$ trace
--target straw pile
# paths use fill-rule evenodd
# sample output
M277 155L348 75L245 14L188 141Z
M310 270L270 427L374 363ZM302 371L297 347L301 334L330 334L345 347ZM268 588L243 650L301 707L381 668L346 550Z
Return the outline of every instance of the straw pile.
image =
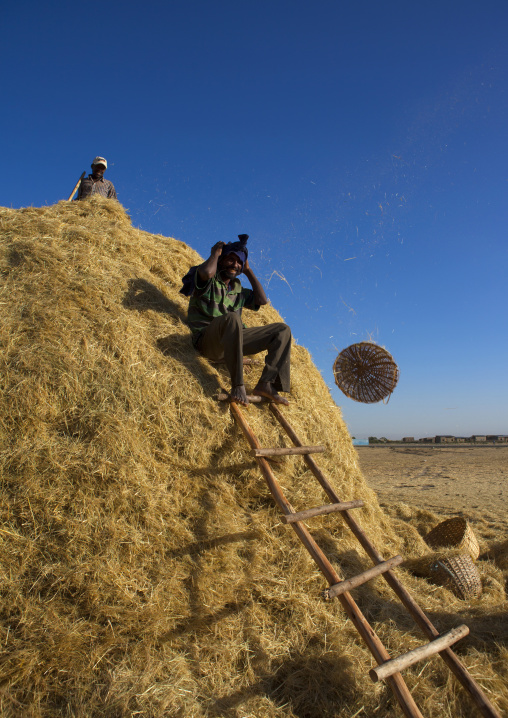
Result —
M0 608L1 717L180 717L308 718L399 715L388 688L367 678L373 661L337 602L325 604L319 596L326 584L290 529L283 525L227 407L212 398L227 378L193 351L185 322L186 300L178 293L181 275L200 258L182 242L136 230L119 203L98 197L82 203L62 202L49 208L0 209L1 392L0 419ZM294 346L292 406L285 412L304 442L328 447L319 463L343 499L363 498L368 506L355 514L384 555L425 553L425 544L415 528L387 517L364 482L345 424L307 350ZM467 605L447 591L400 571L408 586L442 631L466 621L472 636L461 643L464 662L501 708L507 706L506 633L482 619L499 612L504 595L501 571L485 561L483 595ZM355 597L393 656L425 641L381 579L355 590ZM425 668L414 666L404 677L426 715L470 716L471 703L439 660ZM329 516L309 525L342 574L349 577L371 565L338 516ZM297 457L284 458L275 472L295 509L321 505L326 499ZM283 445L280 431L265 408L251 406L247 418L264 446ZM245 319L252 324L281 320L273 307Z

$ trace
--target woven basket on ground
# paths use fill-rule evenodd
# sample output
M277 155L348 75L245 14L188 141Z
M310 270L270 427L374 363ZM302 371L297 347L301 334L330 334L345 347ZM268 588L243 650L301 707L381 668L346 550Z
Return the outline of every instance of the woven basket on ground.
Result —
M463 518L459 517L455 517L442 522L432 529L425 538L426 543L433 548L451 547L456 548L462 552L467 552L474 561L478 559L480 552L479 544L473 531L468 522Z
M480 595L482 591L482 585L479 573L469 553L460 555L444 558L433 563L430 568L433 582L443 586L452 591L455 595L461 599L467 599L474 598Z
M372 342L361 342L350 346L340 352L333 365L333 370L336 384L347 397L363 403L375 403L390 396L398 382L399 370L391 355L383 348Z
M443 554L435 553L416 559L411 559L404 562L404 567L416 576L423 577L435 584L443 586L451 591L458 597L462 599L470 599L479 596L482 591L482 586L480 576L474 562L469 554Z

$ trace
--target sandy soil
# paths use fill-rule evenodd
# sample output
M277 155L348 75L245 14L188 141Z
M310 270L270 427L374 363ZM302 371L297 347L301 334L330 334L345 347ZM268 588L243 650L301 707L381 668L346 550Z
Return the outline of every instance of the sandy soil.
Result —
M496 523L499 528L508 527L508 445L495 445L480 446L476 445L450 446L391 445L379 447L375 445L357 448L363 474L369 486L377 492L381 504L387 506L398 501L446 515L467 514L472 518L483 518Z

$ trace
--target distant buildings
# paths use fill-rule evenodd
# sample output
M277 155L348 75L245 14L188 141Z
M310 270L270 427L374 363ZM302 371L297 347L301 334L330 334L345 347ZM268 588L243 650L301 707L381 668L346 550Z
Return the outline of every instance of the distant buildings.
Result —
M404 437L400 440L389 440L384 437L379 438L375 437L370 437L367 439L359 439L353 438L353 445L358 446L399 443L419 443L442 444L458 444L473 443L478 444L497 443L495 444L504 443L508 444L508 435L473 435L469 437L458 437L451 435L435 435L437 436L417 439L413 437Z
M421 443L437 443L441 444L448 443L485 443L489 442L500 443L508 443L508 435L473 435L470 437L457 437L450 435L437 435L434 437L422 438L418 440ZM402 441L406 441L406 439L402 439Z

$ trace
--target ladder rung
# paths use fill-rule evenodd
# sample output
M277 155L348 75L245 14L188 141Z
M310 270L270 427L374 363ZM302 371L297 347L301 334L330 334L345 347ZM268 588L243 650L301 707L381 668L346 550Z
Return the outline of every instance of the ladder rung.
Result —
M243 357L243 366L261 365L262 362L255 359L253 359L249 357ZM213 360L207 360L213 365L226 365L226 363L225 359L215 361Z
M257 457L270 456L299 455L305 455L313 453L322 453L326 450L324 446L294 446L294 447L260 448L252 449L252 454Z
M353 589L398 565L403 562L402 556L398 555L394 557L378 564L358 575L340 582L331 586L323 592L325 599L330 599Z
M247 399L252 403L260 403L268 400L264 397L256 395L247 395ZM222 392L217 395L217 401L230 401L230 394Z
M291 514L284 515L281 520L285 523L293 523L297 521L302 521L313 517L347 510L355 508L362 507L364 504L363 500L354 500L350 501L331 504L305 510Z
M382 680L410 666L419 661L429 657L447 648L455 643L462 638L469 634L469 627L463 624L441 635L429 643L414 649L393 659L391 659L370 670L369 674L373 682Z

